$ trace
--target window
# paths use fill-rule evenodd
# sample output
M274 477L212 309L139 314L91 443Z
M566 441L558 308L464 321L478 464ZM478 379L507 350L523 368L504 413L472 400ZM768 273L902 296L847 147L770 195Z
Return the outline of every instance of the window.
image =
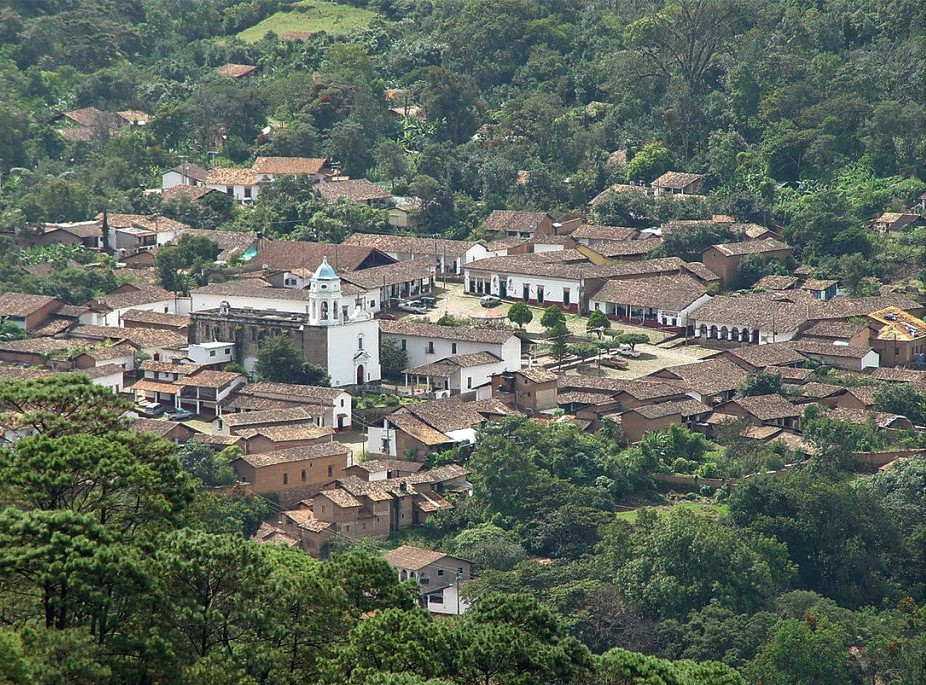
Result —
M321 306L321 320L328 320L329 312L329 306L327 301L322 301Z
M245 186L243 190L243 194L244 198L251 198L252 196L252 190L250 186Z
M458 343L454 342L451 344L451 348L452 354L456 354L457 352L457 344Z
M439 576L443 576L444 574L444 570L442 569L438 569L437 574Z
M470 389L472 388L472 377L467 376L467 388Z
M433 354L434 352L434 345L433 341L429 341L427 347L427 353L429 354Z
M405 339L401 339L400 344L401 350L405 351L406 349L407 344Z
M283 485L287 485L288 483L288 473L284 473L283 476Z
M231 350L230 348L225 348L224 352L226 355L230 354Z
M305 469L302 469L301 472L301 479L304 483L307 479L307 474Z
M257 327L250 327L250 335L252 343L257 341L259 336Z
M340 398L340 407L344 407L345 405L343 397L341 400Z
M211 357L215 357L216 355L216 351L214 350L210 350L210 352L209 356Z
M235 194L234 193L234 189L233 186L226 186L226 194L231 195Z
M428 603L443 604L443 592L428 595Z
M361 335L359 336L358 337L358 347L359 351L364 349L363 344L363 336Z
M375 308L376 306L376 300L370 300L370 306L371 308Z
M333 473L333 467L332 465L328 465L327 469L327 473L328 477L332 477Z

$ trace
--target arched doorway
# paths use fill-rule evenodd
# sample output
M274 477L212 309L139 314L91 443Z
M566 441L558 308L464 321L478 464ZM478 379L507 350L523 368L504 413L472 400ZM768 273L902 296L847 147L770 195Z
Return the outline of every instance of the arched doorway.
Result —
M365 378L364 366L362 364L357 366L357 384L360 385L364 384Z

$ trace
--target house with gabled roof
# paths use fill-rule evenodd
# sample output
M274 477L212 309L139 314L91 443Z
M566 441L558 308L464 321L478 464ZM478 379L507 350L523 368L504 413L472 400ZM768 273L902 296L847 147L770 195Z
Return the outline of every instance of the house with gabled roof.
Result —
M665 173L650 183L650 186L653 190L654 195L658 196L663 195L697 195L700 191L704 176L699 174L670 171Z
M291 157L271 156L257 156L251 167L255 173L258 182L269 182L280 176L307 175L317 182L322 182L331 171L329 167L327 158Z
M329 204L336 204L340 199L364 204L377 209L387 209L393 194L367 179L361 178L359 179L333 180L315 186L322 199Z
M711 412L711 408L698 400L689 399L656 404L644 405L631 409L621 414L619 418L621 429L627 441L631 443L640 441L646 433L654 431L663 431L673 424L678 424L689 427L705 419Z
M0 320L18 327L24 332L29 333L45 324L54 313L61 309L64 303L60 300L51 296L12 292L0 293Z
M258 67L253 65L228 63L215 69L215 73L219 76L236 80L241 79L250 78L256 75Z
M206 187L223 192L233 197L236 201L247 204L252 203L257 197L260 191L257 176L252 168L242 168L216 167L208 171L205 183Z
M770 260L785 261L791 254L791 247L775 238L763 238L763 239L713 245L702 253L702 261L712 271L720 276L724 286L729 286L738 280L740 263L745 256L752 255L757 255Z
M800 430L803 407L790 402L779 394L771 394L736 398L719 406L717 410L724 414L745 417L752 423L758 425L769 425L787 429Z
M162 174L162 190L166 190L182 186L193 187L204 187L208 176L207 170L195 164L185 162Z
M926 225L926 221L921 215L913 213L893 212L885 212L880 216L868 222L867 227L878 234L893 237L900 235L908 229L921 226Z
M472 562L459 557L418 547L403 545L384 554L383 559L397 571L400 582L411 581L418 583L421 607L433 614L444 615L461 615L467 610L469 603L460 593L461 585L470 580L472 573Z
M491 376L505 372L505 361L493 353L484 351L466 354L454 355L418 366L404 369L403 373L408 380L413 377L416 387L422 378L430 391L446 390L454 394L469 392L487 385L491 382Z
M681 274L672 276L659 276L629 280L610 279L603 282L598 289L588 294L589 310L602 311L608 318L637 323L644 325L648 323L677 328L687 328L689 314L711 299L706 286L690 276Z
M324 442L263 452L245 454L230 463L240 481L246 483L249 490L259 495L276 495L284 507L292 506L304 499L313 495L333 480L345 477L344 471L350 460L350 450L346 445L330 440Z
M458 355L468 355L476 353L489 353L502 360L505 371L515 371L521 368L521 341L511 330L483 328L471 326L445 326L429 323L417 323L406 320L383 320L379 322L381 335L385 339L393 339L407 355L409 368L413 368Z
M646 377L650 380L661 380L678 386L697 399L708 404L715 404L730 400L747 375L746 371L732 362L721 358L715 358L693 363L663 368Z
M399 262L408 262L426 258L432 262L438 273L461 275L464 264L486 257L488 253L484 245L476 241L466 241L424 237L353 233L343 244L377 249Z

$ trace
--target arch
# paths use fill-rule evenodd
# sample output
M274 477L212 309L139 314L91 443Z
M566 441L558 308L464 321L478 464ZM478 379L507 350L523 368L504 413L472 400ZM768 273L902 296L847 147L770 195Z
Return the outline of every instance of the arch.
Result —
M735 341L739 341L739 330L737 327L733 327L730 332L730 340Z
M701 324L699 330L699 337L706 338L707 338L708 333L708 329L706 324Z
M709 338L717 338L718 336L718 330L716 325L712 325L709 330Z
M741 334L740 341L746 343L750 342L750 332L748 328L742 328Z
M360 364L357 368L357 384L360 385L364 384L365 380L365 372L364 365Z
M327 301L322 301L320 309L321 313L320 320L328 320L329 316L329 305Z
M720 330L720 339L725 340L729 339L728 338L728 330L726 326L722 326Z
M760 342L760 333L758 329L754 329L752 332L752 343L757 344Z

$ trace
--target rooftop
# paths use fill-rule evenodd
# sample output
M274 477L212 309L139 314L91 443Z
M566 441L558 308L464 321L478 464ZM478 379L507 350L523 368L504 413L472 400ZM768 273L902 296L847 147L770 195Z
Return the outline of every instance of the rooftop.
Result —
M791 249L787 244L773 238L764 238L760 240L749 240L740 242L726 243L714 245L710 249L714 249L727 256L741 256L753 254L761 254L782 251Z
M375 248L387 253L394 252L404 252L430 255L435 258L444 256L453 257L458 257L479 243L472 241L465 241L409 236L386 235L363 233L354 233L342 244Z
M0 316L13 317L26 317L53 303L62 304L54 297L50 296L29 294L14 292L5 292L0 295Z
M607 280L596 292L588 294L590 299L598 301L645 307L674 312L680 312L707 293L705 286L686 274L675 276L658 276L625 280Z
M258 156L251 168L257 173L264 174L283 175L316 174L320 173L327 163L327 158L289 157L270 156L266 157Z
M385 335L421 337L493 344L503 344L515 336L512 331L483 328L468 326L445 326L429 323L417 323L405 320L380 320L380 330Z
M332 441L254 454L244 454L239 458L255 468L271 466L278 464L310 460L343 455L346 459L350 452L346 446L338 442Z
M670 171L665 173L650 183L653 188L666 188L676 190L682 190L694 183L701 181L704 177L704 175L681 172Z
M210 370L202 370L190 376L175 381L176 385L188 387L217 388L221 388L233 382L238 379L244 379L243 375L238 373Z
M494 210L487 218L485 223L487 230L501 232L531 232L537 229L538 225L548 216L546 212L521 211L509 210Z
M339 181L333 181L321 183L315 186L318 192L327 203L335 203L341 198L357 202L363 202L388 199L392 194L367 179L362 178Z
M383 557L385 561L395 568L410 570L419 570L436 563L449 556L444 553L407 545L404 545L385 553Z
M738 398L734 402L761 421L769 421L800 416L803 409L793 404L778 394L771 394Z

